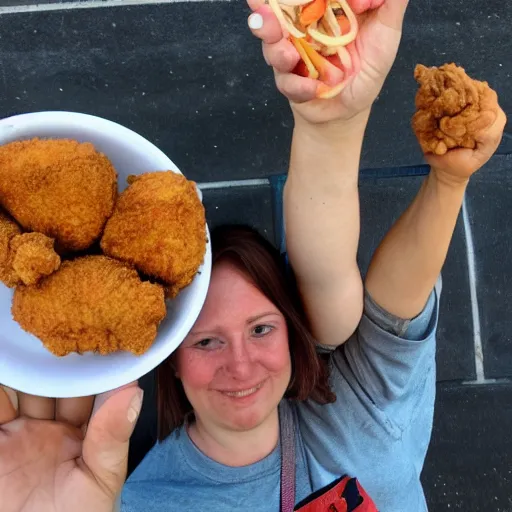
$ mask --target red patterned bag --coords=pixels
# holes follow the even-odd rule
[[[374,503],[356,479],[344,476],[331,484],[321,489],[310,496],[296,506],[294,510],[298,512],[378,512]]]

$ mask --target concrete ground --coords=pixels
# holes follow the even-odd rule
[[[281,187],[287,167],[291,120],[288,106],[275,90],[272,75],[262,59],[259,46],[246,29],[247,10],[243,1],[182,1],[84,0],[59,4],[51,1],[0,0],[0,116],[43,110],[73,110],[102,116],[134,129],[162,148],[186,175],[202,184],[210,226],[232,221],[251,224],[279,244]],[[444,284],[438,344],[438,393],[433,437],[422,478],[431,510],[512,511],[512,267],[511,248],[512,136],[510,125],[497,155],[471,182],[443,274]],[[410,127],[416,85],[412,77],[415,63],[437,65],[453,61],[465,67],[474,77],[487,80],[497,90],[504,110],[512,116],[510,27],[512,22],[512,3],[499,0],[411,0],[398,59],[373,111],[362,160],[361,185],[362,230],[359,260],[363,273],[380,238],[416,193],[426,169]],[[130,463],[132,469],[154,441],[151,374],[143,379],[147,400],[136,433]]]

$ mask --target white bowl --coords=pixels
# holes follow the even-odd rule
[[[192,283],[180,293],[176,299],[167,302],[168,314],[160,326],[157,338],[151,348],[140,357],[124,352],[118,352],[105,356],[89,353],[83,355],[71,354],[65,357],[56,357],[44,348],[40,340],[26,332],[12,319],[11,312],[12,290],[0,283],[0,383],[26,393],[49,397],[77,397],[97,394],[117,388],[141,377],[160,364],[179,346],[193,325],[204,303],[211,274],[211,250],[208,233],[208,243],[204,263]],[[126,187],[126,177],[130,174],[138,174],[150,171],[172,170],[181,174],[178,168],[162,151],[138,134],[116,123],[100,118],[79,113],[65,112],[41,112],[16,116],[0,120],[0,144],[37,137],[44,138],[69,138],[84,142],[90,142],[110,159],[117,171],[120,192]]]

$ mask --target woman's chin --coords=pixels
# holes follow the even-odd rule
[[[261,425],[270,414],[270,411],[264,411],[260,408],[254,407],[252,410],[238,411],[228,415],[225,418],[229,424],[231,429],[235,431],[240,431],[240,432],[252,430]]]

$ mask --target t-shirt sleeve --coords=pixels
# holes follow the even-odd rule
[[[349,369],[350,377],[354,379],[373,403],[399,426],[403,427],[410,422],[414,415],[415,407],[421,404],[426,381],[435,369],[435,337],[438,321],[441,284],[440,279],[422,311],[416,318],[408,320],[397,318],[381,308],[366,293],[364,313],[357,331],[345,344],[335,350],[332,355],[332,372],[345,372]]]

